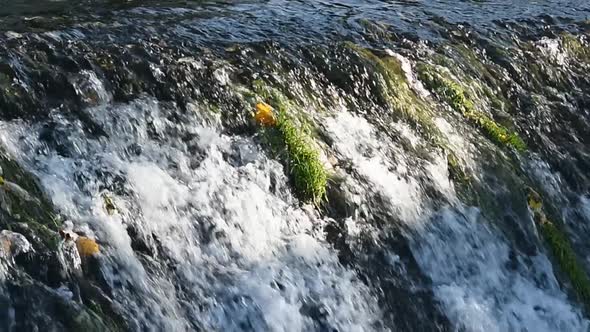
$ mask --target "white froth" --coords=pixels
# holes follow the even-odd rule
[[[558,39],[552,39],[544,37],[536,43],[536,47],[540,50],[542,54],[551,60],[560,65],[565,65],[566,61],[566,57],[567,55],[560,46],[560,43]]]
[[[565,295],[560,291],[548,259],[544,256],[532,257],[533,263],[525,269],[522,265],[512,269],[507,266],[511,264],[510,250],[506,243],[488,227],[477,209],[457,210],[446,208],[433,215],[431,225],[414,241],[414,251],[419,264],[432,279],[436,296],[444,306],[447,313],[458,329],[470,331],[569,331],[583,331],[589,327],[589,322],[583,318],[579,310],[572,306]]]
[[[324,122],[333,141],[335,149],[345,158],[350,160],[356,171],[370,183],[370,187],[363,187],[358,183],[351,187],[364,189],[366,193],[377,191],[390,198],[392,214],[397,215],[410,227],[417,230],[410,240],[413,254],[422,270],[432,281],[435,296],[456,329],[463,331],[584,331],[589,327],[580,310],[572,305],[557,283],[549,260],[543,254],[530,258],[533,264],[526,264],[518,254],[512,257],[510,247],[504,238],[480,214],[478,209],[463,206],[457,198],[453,187],[448,178],[448,169],[446,160],[443,156],[435,155],[432,162],[427,162],[423,171],[436,189],[448,198],[448,205],[433,210],[419,201],[426,195],[411,176],[408,180],[403,179],[401,169],[383,152],[390,148],[378,138],[372,126],[362,118],[346,113],[340,113]],[[446,121],[438,120],[438,124],[449,137],[453,146],[466,160],[470,157],[466,152],[467,142],[454,133]],[[389,255],[391,264],[396,264],[396,252]],[[404,165],[403,156],[400,156],[398,163]],[[355,227],[354,219],[347,223]]]
[[[346,112],[342,112],[325,121],[326,128],[331,137],[335,140],[335,148],[343,157],[350,160],[360,175],[366,179],[374,189],[385,194],[390,201],[391,205],[403,219],[409,222],[416,219],[419,212],[419,207],[421,200],[418,184],[411,177],[407,177],[407,166],[402,158],[395,165],[385,153],[388,147],[378,140],[373,128],[365,119]]]
[[[73,157],[60,156],[50,151],[45,154],[32,153],[42,146],[35,129],[17,122],[2,124],[2,142],[13,155],[37,175],[60,211],[74,223],[74,228],[88,227],[103,244],[101,251],[104,258],[103,274],[114,289],[115,300],[134,320],[131,324],[137,328],[145,324],[159,330],[180,331],[190,329],[196,321],[206,330],[226,331],[247,329],[281,331],[304,331],[331,327],[342,331],[371,330],[374,323],[380,319],[380,311],[368,288],[338,262],[336,255],[322,239],[323,235],[316,226],[324,222],[297,206],[295,199],[288,193],[287,178],[278,162],[266,158],[251,139],[225,136],[210,128],[201,126],[198,113],[187,123],[172,123],[163,115],[159,105],[152,100],[141,100],[128,105],[103,107],[86,110],[107,132],[109,138],[96,141],[83,135],[83,131],[73,131],[67,140],[79,147],[79,153]],[[154,274],[131,248],[131,240],[125,229],[132,225],[142,234],[157,237],[160,252],[169,258],[170,267],[160,267],[166,272]],[[104,211],[101,185],[109,185],[109,177],[102,178],[98,169],[122,177],[123,193],[109,193],[117,204],[118,212],[112,216]],[[196,137],[186,143],[169,132],[190,133]],[[141,154],[129,153],[128,147],[141,146]],[[83,173],[86,183],[77,183],[76,178]],[[273,180],[280,188],[273,192]]]

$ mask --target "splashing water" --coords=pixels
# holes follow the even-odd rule
[[[15,156],[32,166],[62,213],[74,222],[74,228],[92,229],[104,246],[107,268],[105,277],[116,293],[116,299],[136,320],[135,329],[143,324],[168,330],[183,330],[189,328],[194,320],[203,324],[202,328],[218,330],[238,330],[246,328],[281,331],[307,330],[320,324],[343,330],[371,330],[379,317],[379,309],[367,288],[348,270],[339,265],[334,253],[322,240],[318,230],[323,221],[314,212],[295,206],[293,197],[284,190],[286,180],[280,164],[267,158],[251,139],[222,135],[213,128],[201,127],[195,112],[182,124],[168,122],[162,115],[161,105],[152,100],[139,100],[129,105],[109,106],[90,111],[99,116],[108,131],[109,139],[92,140],[78,132],[67,137],[67,143],[78,147],[76,157],[66,157],[50,153],[32,156],[28,153],[44,148],[36,137],[38,133],[20,124],[5,124],[3,140],[6,147],[12,147]],[[142,265],[142,257],[134,252],[126,228],[131,226],[144,235],[157,235],[159,256],[165,259],[168,271],[152,271]],[[111,176],[117,174],[121,194],[113,194],[119,213],[110,217],[102,207],[101,188],[115,184]],[[150,138],[149,127],[157,134],[177,132],[177,134]],[[141,154],[129,151],[131,146],[142,146]],[[64,127],[75,127],[76,123],[63,123]],[[81,177],[86,179],[81,185],[75,180]],[[184,142],[181,138],[191,136],[191,141]],[[199,300],[186,302],[187,297]]]
[[[586,3],[558,4],[554,1],[530,4],[459,2],[317,2],[251,1],[179,3],[175,1],[110,4],[92,0],[87,7],[74,4],[66,16],[62,2],[43,3],[37,8],[24,0],[10,6],[0,20],[0,227],[0,330],[57,330],[206,331],[590,331],[590,297],[581,283],[590,271],[590,207],[588,81],[590,54]],[[312,205],[299,196],[292,166],[306,167],[300,157],[317,158],[329,175],[325,200]],[[281,146],[280,121],[291,121],[295,143],[308,145],[303,153],[292,153],[299,146]],[[72,239],[81,235],[97,242],[97,255],[80,254]],[[263,102],[274,119],[265,129],[256,125],[252,112]],[[553,225],[567,241],[555,244],[561,237],[545,233],[547,225]]]

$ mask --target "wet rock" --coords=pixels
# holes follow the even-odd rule
[[[351,251],[350,247],[347,243],[347,236],[348,232],[346,224],[344,219],[336,220],[330,219],[324,227],[324,232],[326,237],[326,241],[332,245],[338,252],[338,256],[341,264],[345,265],[345,266],[349,265],[351,259],[353,255]]]
[[[74,75],[72,75],[68,78],[79,98],[79,102],[83,107],[96,106],[109,100],[109,96],[105,89],[103,84],[93,71],[84,70]]]
[[[435,299],[429,284],[428,278],[424,276],[415,260],[406,240],[399,236],[386,236],[382,242],[371,248],[367,248],[367,261],[363,262],[363,273],[367,278],[367,282],[381,290],[379,302],[386,314],[386,326],[394,326],[397,331],[451,331],[451,324],[448,319],[443,313],[439,304]],[[392,252],[398,255],[397,259],[393,262],[390,256]]]
[[[11,258],[19,255],[28,253],[34,250],[32,246],[26,238],[21,234],[5,230],[0,231],[0,250],[1,254],[8,258]]]
[[[4,33],[6,37],[10,40],[11,39],[17,39],[22,38],[22,35],[19,33],[12,31],[8,31]]]
[[[6,285],[6,290],[10,298],[8,306],[0,307],[0,310],[5,310],[0,315],[8,315],[13,317],[12,321],[4,322],[0,322],[0,324],[6,324],[11,325],[18,331],[110,331],[117,330],[116,326],[112,325],[105,321],[95,313],[81,305],[63,298],[60,293],[32,280],[26,278],[18,282],[8,282]]]
[[[340,219],[350,217],[356,209],[354,203],[350,202],[350,199],[345,191],[344,184],[344,178],[333,176],[330,181],[328,181],[326,189],[326,200],[323,206],[329,216],[336,219]]]
[[[70,276],[67,266],[62,261],[58,255],[54,252],[49,251],[47,252],[39,252],[23,254],[16,256],[14,260],[17,266],[19,267],[31,277],[51,287],[57,287],[64,282],[66,282]]]
[[[309,317],[315,321],[318,326],[319,330],[323,331],[327,331],[334,332],[338,331],[336,328],[332,327],[328,321],[328,317],[330,313],[326,307],[320,304],[314,303],[313,299],[306,299],[301,306],[299,311],[304,315]]]
[[[61,243],[60,248],[60,252],[63,258],[64,264],[71,275],[80,275],[82,270],[82,259],[79,252],[75,241],[71,240],[71,237],[67,235],[61,237],[67,237]]]
[[[126,229],[129,236],[131,240],[131,246],[134,251],[138,252],[143,253],[153,258],[157,253],[156,246],[156,242],[152,236],[147,236],[142,233],[138,232],[137,228],[129,224]]]

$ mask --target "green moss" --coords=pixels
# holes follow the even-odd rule
[[[563,48],[566,50],[573,56],[580,60],[586,61],[590,60],[590,48],[582,43],[578,38],[573,35],[568,33],[564,33],[561,39]]]
[[[553,255],[562,271],[566,273],[575,291],[582,301],[588,306],[590,306],[590,280],[585,271],[580,264],[565,234],[551,222],[546,220],[541,223],[541,231],[551,250]]]
[[[380,40],[387,40],[391,39],[392,35],[388,31],[390,26],[382,22],[378,22],[369,20],[363,18],[358,21],[359,25],[362,26],[369,35],[376,37]]]
[[[444,77],[440,74],[430,65],[422,64],[417,67],[419,77],[426,85],[438,95],[454,109],[458,111],[468,120],[479,128],[492,140],[496,143],[503,146],[509,146],[521,152],[526,150],[526,145],[516,132],[512,132],[505,127],[497,123],[484,113],[477,110],[473,102],[467,95],[462,87],[457,83],[450,79]]]
[[[534,215],[534,217],[538,224],[542,235],[550,249],[553,256],[558,266],[567,276],[576,294],[579,298],[586,306],[590,311],[590,280],[585,270],[579,262],[575,253],[565,233],[552,222],[548,220],[543,210],[543,203],[540,195],[529,187],[528,204]]]
[[[221,114],[221,110],[219,106],[215,104],[210,104],[208,108],[211,113],[216,114]]]
[[[60,321],[70,330],[75,331],[84,331],[89,332],[98,331],[122,331],[118,326],[109,324],[108,317],[104,317],[104,319],[92,310],[88,310],[84,307],[77,304],[73,305],[62,299],[57,299],[53,302],[54,306],[54,310],[59,316]]]
[[[456,64],[447,65],[446,68],[455,68],[465,72],[476,79],[470,82],[473,89],[488,99],[492,108],[504,111],[511,106],[510,101],[505,98],[502,93],[498,93],[497,89],[501,87],[503,83],[496,78],[501,76],[501,74],[495,73],[492,65],[487,64],[482,60],[482,56],[475,52],[473,47],[468,47],[464,44],[452,44],[450,49],[456,52],[455,58],[457,56]]]
[[[413,128],[418,130],[425,134],[426,138],[438,145],[444,145],[444,137],[433,121],[433,116],[428,110],[427,105],[417,96],[408,83],[401,63],[397,58],[389,56],[379,57],[370,50],[351,43],[346,43],[346,47],[352,50],[364,60],[366,65],[375,72],[381,75],[384,81],[385,85],[379,92],[381,96],[398,115],[409,123]]]
[[[327,174],[320,160],[318,151],[313,148],[310,142],[310,138],[285,114],[281,114],[278,119],[277,128],[287,152],[287,162],[290,174],[292,177],[296,191],[303,200],[310,201],[316,204],[321,203],[325,197],[327,181]]]
[[[48,249],[53,250],[57,250],[59,246],[59,243],[61,240],[57,233],[44,225],[39,223],[32,219],[27,219],[26,222],[28,226],[35,234],[37,236],[41,239],[42,243],[46,245]]]
[[[466,173],[461,165],[459,160],[457,156],[451,151],[447,155],[447,164],[450,178],[455,181],[459,182],[460,184],[464,184],[470,182],[470,177]]]
[[[255,99],[269,101],[272,106],[280,113],[287,113],[289,109],[293,109],[294,105],[281,91],[273,87],[268,86],[266,82],[261,79],[257,79],[252,82],[252,95]]]
[[[266,128],[264,137],[274,153],[278,155],[286,165],[287,170],[295,188],[295,193],[301,200],[311,202],[317,205],[321,204],[325,198],[327,181],[327,173],[319,157],[319,153],[313,146],[312,140],[302,127],[296,124],[294,120],[281,111],[276,126],[277,127]]]
[[[11,215],[17,219],[26,220],[32,220],[53,230],[57,230],[60,223],[53,212],[53,207],[40,189],[33,175],[26,172],[14,161],[7,158],[0,153],[0,164],[3,174],[3,180],[9,181],[17,185],[33,198],[33,200],[27,200],[10,190],[6,190],[6,194],[9,199]]]
[[[313,146],[313,140],[310,134],[311,130],[307,125],[304,114],[300,114],[295,118],[292,111],[297,108],[287,97],[278,90],[270,87],[263,80],[256,80],[251,84],[255,94],[267,101],[275,110],[277,117],[277,126],[264,129],[264,138],[273,151],[282,158],[286,165],[296,193],[301,200],[311,202],[317,205],[321,204],[326,195],[326,188],[328,175],[320,159],[319,153]]]
[[[424,100],[419,97],[411,87],[408,82],[401,63],[397,58],[389,56],[379,57],[371,51],[354,44],[348,42],[347,47],[355,52],[364,60],[367,67],[380,74],[384,81],[386,88],[379,92],[382,93],[390,106],[403,120],[407,121],[410,125],[424,136],[433,146],[442,150],[447,156],[449,175],[458,191],[467,193],[472,191],[469,176],[461,165],[461,161],[456,156],[450,147],[445,136],[436,125],[433,120],[434,116],[430,110],[430,106],[426,104]]]
[[[269,98],[270,96],[267,85],[262,79],[257,79],[253,81],[252,82],[252,87],[255,94],[259,95],[264,98]]]

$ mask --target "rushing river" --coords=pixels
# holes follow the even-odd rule
[[[590,42],[590,1],[511,1],[258,0],[193,1],[19,0],[2,3],[0,22],[0,331],[446,331],[519,332],[590,331]],[[261,107],[272,107],[272,125],[257,121]]]

